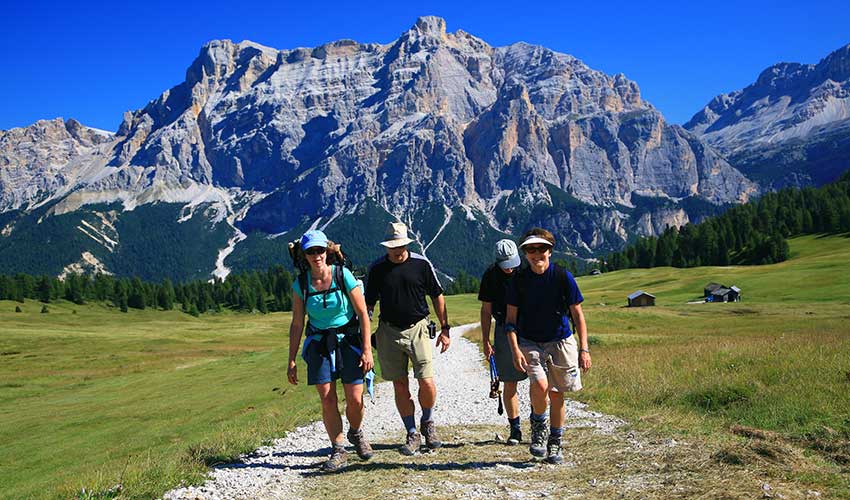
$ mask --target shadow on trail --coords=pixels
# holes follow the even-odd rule
[[[537,467],[537,464],[531,461],[518,462],[514,461],[475,461],[465,462],[449,461],[451,462],[424,464],[388,462],[379,462],[371,463],[367,462],[355,463],[350,463],[347,467],[334,474],[341,474],[360,471],[366,472],[377,471],[396,470],[403,469],[409,471],[456,471],[477,470],[494,468],[498,466],[504,466],[519,469],[525,469]],[[302,477],[324,476],[328,474],[320,471],[302,472]]]
[[[264,469],[287,470],[303,470],[314,469],[318,467],[324,462],[320,461],[312,464],[303,464],[293,465],[275,464],[264,462],[242,463],[234,463],[216,467],[216,469],[232,469],[236,470],[241,469]]]
[[[327,457],[330,453],[331,450],[330,447],[325,447],[314,450],[308,451],[293,451],[291,452],[287,451],[275,453],[271,456],[284,458],[287,457],[320,457],[324,456]]]

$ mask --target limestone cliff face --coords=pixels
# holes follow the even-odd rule
[[[830,54],[817,64],[779,63],[764,70],[753,84],[743,89],[715,97],[684,126],[727,156],[732,163],[769,188],[791,185],[820,184],[833,180],[843,171],[850,156],[850,44]]]
[[[691,133],[666,123],[660,113],[641,98],[638,86],[623,75],[610,76],[590,68],[574,57],[523,43],[496,48],[465,32],[447,33],[443,19],[424,16],[392,43],[384,45],[341,40],[318,47],[277,50],[249,42],[214,41],[207,43],[186,72],[186,79],[139,110],[127,113],[115,136],[80,140],[57,122],[55,132],[36,141],[55,162],[41,170],[33,169],[36,156],[20,154],[26,141],[17,137],[33,132],[9,131],[0,136],[0,209],[25,208],[38,201],[53,200],[64,213],[91,202],[120,201],[128,207],[161,199],[194,204],[210,202],[244,231],[282,232],[320,218],[334,218],[372,200],[392,215],[417,225],[412,215],[435,205],[479,211],[498,231],[518,230],[517,226],[544,222],[506,214],[503,201],[509,197],[531,214],[535,205],[556,206],[555,192],[600,209],[594,219],[581,222],[587,229],[571,233],[574,245],[591,249],[618,246],[637,228],[637,222],[619,217],[616,206],[631,207],[633,195],[678,199],[695,196],[716,204],[745,201],[756,190],[753,184]]]
[[[75,182],[92,170],[102,167],[103,162],[97,163],[104,152],[101,146],[111,140],[111,134],[87,128],[73,119],[66,121],[58,118],[54,120],[42,120],[28,127],[0,131],[0,212],[25,206],[30,206],[43,201],[55,193],[65,191],[74,186]]]

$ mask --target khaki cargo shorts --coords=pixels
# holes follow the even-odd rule
[[[428,334],[428,318],[424,318],[407,329],[401,330],[396,326],[383,321],[379,325],[376,331],[378,357],[383,379],[392,381],[406,378],[408,374],[408,360],[412,363],[415,379],[433,378],[433,350],[432,341]]]
[[[528,362],[527,373],[530,381],[543,380],[548,380],[549,391],[556,392],[575,392],[582,389],[581,378],[581,373],[578,362],[578,350],[574,334],[566,339],[542,343],[537,343],[518,336],[519,347]]]

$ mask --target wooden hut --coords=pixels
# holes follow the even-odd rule
[[[627,296],[628,302],[628,307],[636,307],[655,306],[655,296],[641,290],[639,290]]]

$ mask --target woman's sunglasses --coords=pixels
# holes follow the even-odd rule
[[[312,247],[306,250],[305,249],[305,254],[310,255],[319,255],[325,253],[326,249],[325,247]]]
[[[530,254],[545,253],[548,249],[549,251],[550,247],[545,245],[541,245],[539,246],[528,246],[524,247],[524,250],[526,254]]]

